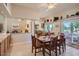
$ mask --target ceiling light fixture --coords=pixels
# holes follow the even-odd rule
[[[48,3],[48,9],[50,9],[54,8],[56,4],[54,3]]]
[[[21,22],[21,19],[18,19],[19,22]]]

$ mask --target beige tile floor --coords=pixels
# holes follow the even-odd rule
[[[6,55],[11,56],[34,56],[34,53],[31,52],[31,43],[32,42],[28,43],[28,39],[27,41],[23,41],[19,42],[17,40],[16,44],[14,41],[11,45],[11,48],[9,50]],[[79,56],[79,49],[74,48],[67,45],[66,48],[66,52],[59,56]],[[38,53],[37,56],[42,56],[42,53]]]

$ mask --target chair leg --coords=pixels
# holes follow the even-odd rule
[[[51,56],[51,49],[49,52],[50,54],[49,55]]]
[[[55,52],[55,56],[57,56],[57,49]]]
[[[57,46],[55,49],[55,56],[57,56]]]
[[[36,55],[36,48],[35,50],[35,57]]]
[[[61,54],[61,49],[59,45],[59,54]]]
[[[33,52],[33,45],[32,47],[32,54]]]

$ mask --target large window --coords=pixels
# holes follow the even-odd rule
[[[75,20],[77,21],[64,21],[64,30],[63,31],[67,33],[78,33],[79,31],[79,20]]]
[[[63,27],[64,30],[62,31],[70,33],[71,31],[71,22],[69,22],[65,21],[64,24],[64,29]]]
[[[65,37],[68,42],[70,42],[74,43],[79,44],[79,19],[76,19],[72,20],[68,20],[63,22],[63,26],[64,24],[63,29],[64,34],[65,32]]]
[[[75,21],[71,23],[74,23],[72,24],[73,26],[73,30],[74,34],[76,31],[78,34],[79,30],[79,21]]]

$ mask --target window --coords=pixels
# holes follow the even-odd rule
[[[53,31],[53,27],[54,27],[53,23],[45,23],[45,32],[50,32],[48,31],[52,32]]]

